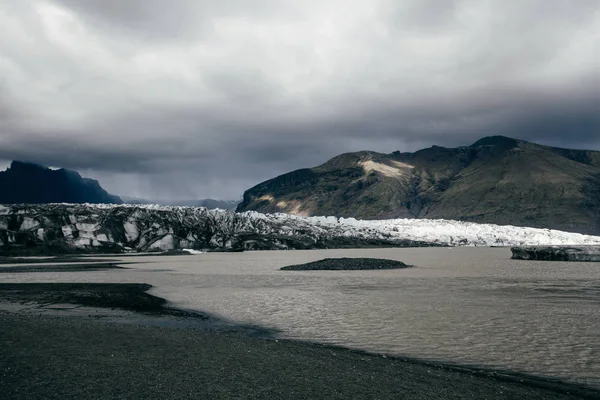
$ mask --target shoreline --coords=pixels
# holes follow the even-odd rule
[[[244,385],[236,391],[255,385],[269,385],[268,381],[263,382],[265,371],[276,375],[279,383],[273,386],[273,390],[290,390],[301,398],[309,391],[312,398],[332,398],[331,393],[323,397],[313,389],[319,387],[326,393],[332,383],[327,374],[336,374],[338,389],[343,391],[351,387],[355,398],[434,398],[454,392],[462,398],[480,398],[497,399],[518,396],[522,398],[582,398],[587,399],[600,398],[600,390],[575,383],[566,382],[556,379],[504,371],[403,357],[388,356],[345,347],[296,340],[278,339],[267,330],[250,329],[211,329],[211,323],[219,320],[203,313],[171,308],[166,300],[146,293],[150,285],[136,284],[10,284],[0,284],[0,303],[70,304],[96,308],[106,307],[133,313],[139,317],[136,321],[128,317],[114,319],[90,318],[85,308],[78,314],[68,317],[57,314],[38,315],[0,310],[0,366],[11,357],[12,348],[20,348],[21,363],[28,364],[33,357],[31,347],[39,346],[40,353],[47,353],[45,359],[52,363],[63,361],[53,359],[59,354],[78,365],[78,359],[89,350],[84,343],[75,344],[83,336],[95,342],[102,338],[111,338],[115,343],[98,345],[112,351],[124,345],[128,354],[142,354],[149,359],[168,355],[181,361],[171,366],[177,370],[187,361],[193,364],[184,368],[183,374],[190,368],[214,378],[226,379],[217,372],[223,369],[239,369],[238,374],[247,375]],[[0,375],[2,387],[27,390],[27,396],[10,395],[6,398],[37,398],[33,387],[26,387],[31,375],[13,376],[5,370]],[[176,355],[179,341],[188,343],[182,347],[201,354],[212,354],[205,365],[198,365],[183,354]],[[271,365],[263,365],[264,371],[248,365],[226,362],[219,357],[244,359],[249,354],[257,355],[255,362],[271,359]],[[112,366],[123,373],[133,373],[131,369],[145,369],[145,364],[126,361]],[[299,354],[311,360],[292,371],[286,369],[290,358]],[[361,377],[361,385],[378,382],[372,396],[366,391],[360,391],[353,373]],[[137,335],[147,335],[165,343],[161,347],[149,345]],[[93,379],[80,381],[92,386],[102,371],[94,368]],[[217,348],[212,349],[193,339],[198,338],[217,344]],[[47,368],[41,370],[32,365],[37,374],[56,376]],[[328,365],[321,373],[326,376],[315,375],[313,370],[319,366]],[[246,398],[261,398],[242,391],[234,395]],[[67,379],[64,387],[78,386],[77,380]],[[42,330],[48,333],[40,338],[31,331]],[[134,390],[128,382],[120,390]],[[91,357],[85,361],[95,365],[99,362]],[[85,298],[85,292],[94,299],[90,304]],[[58,354],[52,354],[52,349],[62,349]],[[398,376],[410,372],[410,378]],[[165,319],[158,321],[151,319],[158,316]],[[75,335],[66,341],[64,335]],[[11,346],[3,342],[8,337]],[[218,392],[227,388],[212,388]],[[217,357],[210,352],[221,354]]]

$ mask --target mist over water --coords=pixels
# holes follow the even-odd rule
[[[176,306],[211,312],[234,320],[279,329],[283,337],[338,344],[377,352],[512,370],[554,377],[600,387],[600,263],[539,262],[511,260],[508,248],[418,248],[406,249],[333,250],[229,253],[208,253],[197,256],[157,257],[126,257],[141,263],[126,266],[132,269],[105,272],[48,273],[3,275],[3,280],[10,282],[61,281],[90,282],[144,282],[155,286],[152,293],[170,300]],[[327,257],[376,257],[400,260],[418,267],[402,270],[354,271],[278,271],[283,266],[318,260]]]

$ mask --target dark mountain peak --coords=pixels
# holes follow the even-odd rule
[[[377,160],[388,157],[388,155],[371,151],[364,150],[355,152],[345,153],[334,157],[318,167],[313,168],[313,171],[322,172],[329,171],[333,171],[351,168],[360,168],[360,164],[372,160]]]
[[[37,164],[30,162],[15,160],[11,162],[11,164],[9,168],[10,169],[14,171],[19,171],[40,170],[44,170],[48,169],[47,167]]]
[[[118,204],[122,203],[121,199],[106,192],[96,180],[84,178],[76,171],[65,169],[54,170],[38,164],[15,160],[6,171],[0,172],[0,203],[9,204],[27,203],[31,204],[48,203],[103,203]]]
[[[99,182],[89,178],[84,178],[76,171],[64,168],[56,169],[52,169],[40,164],[24,161],[15,160],[11,162],[9,169],[11,173],[28,174],[34,173],[35,174],[43,174],[46,176],[63,176],[68,179],[79,180],[84,180],[92,185],[95,183],[99,188]]]
[[[352,152],[342,154],[334,157],[324,164],[342,162],[351,163],[355,163],[359,161],[369,160],[371,159],[378,158],[385,155],[380,153],[378,153],[373,151],[364,150],[360,151]]]
[[[480,139],[471,145],[470,147],[496,146],[499,146],[505,148],[513,148],[517,146],[524,141],[499,135],[498,135],[494,136],[490,136]]]
[[[62,168],[55,171],[57,174],[61,174],[69,178],[70,179],[76,179],[74,180],[82,179],[90,183],[95,183],[99,186],[98,182],[96,180],[88,178],[84,178],[76,171]]]

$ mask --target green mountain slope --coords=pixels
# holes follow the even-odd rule
[[[412,153],[396,153],[386,154],[364,151],[339,155],[318,167],[293,171],[262,183],[246,191],[237,211],[283,212],[302,215],[331,215],[364,219],[407,218],[439,218],[549,228],[588,233],[600,233],[600,152],[595,151],[560,149],[503,137],[486,137],[469,146],[456,148],[433,147]]]

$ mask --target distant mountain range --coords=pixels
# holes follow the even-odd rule
[[[339,155],[319,167],[297,170],[264,182],[246,191],[237,211],[253,210],[265,213],[281,212],[306,216],[331,215],[364,219],[409,218],[441,218],[467,221],[558,229],[586,233],[600,234],[600,152],[550,147],[500,136],[482,138],[470,146],[451,148],[435,146],[412,153],[395,152],[388,154],[364,151]]]
[[[75,171],[64,169],[55,170],[36,164],[18,161],[13,161],[8,169],[0,172],[0,204],[18,204],[22,203],[31,204],[54,203],[95,203],[122,204],[121,199],[117,196],[112,195],[105,191],[96,180],[81,177],[79,173]]]
[[[13,161],[7,171],[0,171],[0,204],[34,204],[57,203],[85,203],[108,204],[155,204],[176,206],[203,207],[210,209],[217,209],[234,210],[240,201],[232,200],[197,199],[199,200],[160,201],[112,195],[102,188],[96,180],[81,177],[78,172],[66,169],[52,169],[33,163],[18,161]]]
[[[121,199],[128,204],[156,204],[170,206],[200,207],[205,207],[209,209],[214,209],[235,210],[240,201],[241,200],[222,200],[208,199],[186,200],[153,200],[131,197],[121,196]]]

